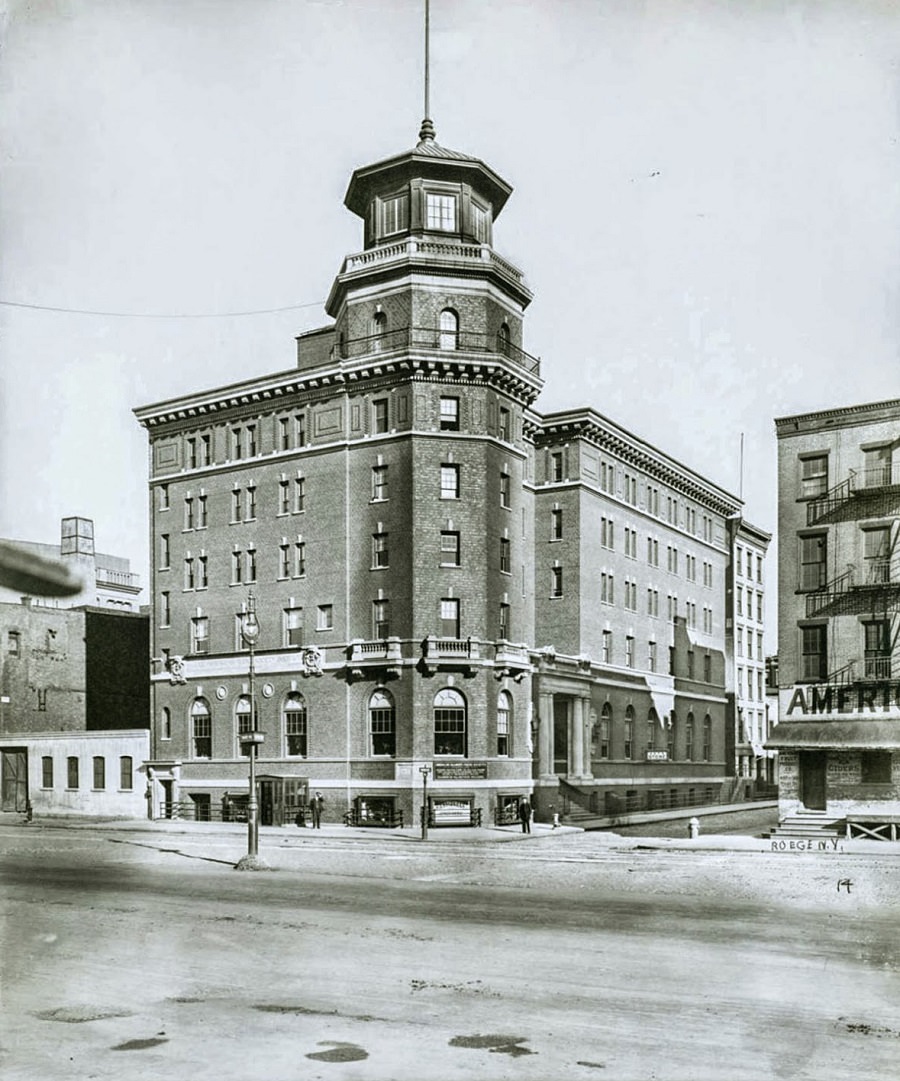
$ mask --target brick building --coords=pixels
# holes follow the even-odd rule
[[[247,797],[244,735],[257,725],[266,734],[259,756],[262,822],[283,820],[313,787],[324,794],[326,818],[409,822],[422,796],[422,768],[429,769],[430,814],[435,823],[502,819],[533,791],[539,811],[635,807],[715,797],[726,778],[724,592],[729,552],[726,522],[741,506],[734,497],[590,409],[542,416],[533,407],[542,385],[539,361],[523,349],[523,316],[532,296],[520,271],[495,251],[492,231],[512,188],[484,162],[438,145],[426,120],[415,149],[353,172],[344,203],[363,221],[364,250],[344,259],[325,306],[333,323],[297,338],[297,363],[291,370],[138,408],[151,445],[153,767],[156,806],[193,804],[193,814],[216,817],[222,806]],[[254,650],[254,704],[239,620],[252,592],[262,631]]]
[[[110,605],[82,604],[76,607],[26,596],[0,605],[0,810],[24,812],[29,803],[36,813],[79,813],[135,816],[145,813],[144,782],[138,777],[149,752],[150,698],[146,672],[149,643],[149,616],[124,607],[141,588],[124,558],[115,561],[127,578],[125,595],[109,595]],[[81,554],[93,567],[93,532],[83,530],[87,519],[66,519],[63,523],[63,552],[67,536],[74,536],[74,523],[81,523],[81,538],[90,538],[90,553],[83,544]],[[85,575],[87,593],[93,597],[101,586]],[[47,546],[17,544],[45,555]]]
[[[779,720],[767,744],[779,751],[780,817],[803,815],[849,826],[851,831],[895,836],[900,816],[900,683],[898,679],[898,613],[900,609],[900,570],[898,542],[900,527],[900,401],[886,401],[776,419],[779,457]]]

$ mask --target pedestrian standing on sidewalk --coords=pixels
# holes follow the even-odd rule
[[[532,808],[527,796],[520,801],[519,808],[519,816],[521,823],[523,833],[531,833],[531,824]]]
[[[317,791],[314,796],[311,802],[311,811],[313,827],[317,829],[321,827],[321,820],[324,801],[321,792]]]

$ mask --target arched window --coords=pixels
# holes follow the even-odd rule
[[[688,712],[685,725],[685,760],[692,761],[694,754],[693,744],[694,738],[694,716],[692,712]]]
[[[456,350],[458,346],[459,319],[457,313],[452,309],[448,308],[441,311],[439,322],[439,347],[443,350]]]
[[[675,760],[676,750],[677,722],[677,716],[674,709],[670,712],[667,730],[667,756],[670,761]]]
[[[467,718],[466,701],[457,690],[446,688],[437,693],[434,700],[434,755],[467,755]]]
[[[624,757],[630,760],[633,756],[634,734],[634,710],[632,706],[628,705],[625,712],[624,733]]]
[[[284,745],[288,756],[306,757],[307,753],[307,714],[305,702],[301,694],[293,692],[286,696],[282,710],[282,727],[284,735]]]
[[[387,315],[382,311],[378,311],[373,315],[372,325],[371,351],[377,353],[383,351],[386,347],[385,337],[387,332]]]
[[[612,708],[610,702],[606,701],[602,707],[600,720],[599,755],[600,759],[608,759],[610,756],[610,735],[612,723]]]
[[[706,714],[704,718],[703,725],[702,760],[708,763],[711,759],[712,723],[710,715]]]
[[[507,323],[503,322],[500,327],[498,334],[498,351],[505,356],[509,356],[510,350],[510,329]]]
[[[240,695],[236,701],[235,708],[236,727],[238,744],[242,755],[249,756],[252,744],[242,742],[255,728],[251,714],[251,703],[249,695]]]
[[[198,696],[193,702],[190,709],[192,736],[193,757],[198,758],[211,758],[211,714],[208,701],[204,698]]]
[[[396,752],[395,706],[392,697],[386,690],[376,689],[370,697],[368,711],[369,717],[370,751],[372,755],[394,756]]]
[[[160,718],[160,739],[165,740],[170,740],[172,735],[171,726],[171,713],[169,707],[162,707]]]
[[[657,735],[656,735],[659,724],[658,717],[655,708],[651,708],[648,714],[647,723],[647,751],[649,752],[655,749]]]
[[[510,745],[512,709],[512,699],[507,691],[501,691],[498,696],[497,713],[497,756],[508,756]]]

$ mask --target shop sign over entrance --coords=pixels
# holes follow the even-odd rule
[[[780,718],[787,719],[839,714],[844,715],[858,714],[900,718],[900,681],[874,681],[849,684],[822,684],[798,685],[780,692]]]

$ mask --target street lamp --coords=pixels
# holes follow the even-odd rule
[[[431,767],[425,765],[418,768],[423,778],[423,800],[422,811],[421,838],[423,841],[428,839],[428,816],[427,793],[427,787],[428,777],[431,772]]]
[[[237,870],[268,870],[268,866],[258,857],[258,807],[256,785],[256,761],[257,749],[264,741],[264,733],[257,731],[257,719],[255,697],[255,664],[254,649],[260,633],[260,627],[256,614],[256,600],[251,590],[248,596],[246,608],[239,616],[241,637],[249,649],[249,687],[251,731],[243,735],[241,739],[242,746],[249,746],[249,772],[248,823],[248,853],[236,865]]]

